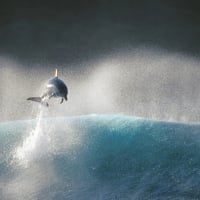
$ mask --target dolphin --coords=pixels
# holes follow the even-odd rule
[[[49,79],[46,85],[46,89],[44,93],[39,97],[30,97],[26,99],[29,100],[33,101],[38,102],[47,107],[49,106],[48,102],[47,102],[50,98],[55,97],[61,97],[61,102],[59,103],[63,103],[64,99],[67,101],[68,89],[64,81],[59,78],[58,77],[58,72],[56,68],[55,70],[55,74],[53,78]]]

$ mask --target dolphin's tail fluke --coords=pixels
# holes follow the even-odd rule
[[[29,100],[34,101],[40,103],[45,106],[48,107],[49,105],[46,101],[42,101],[44,100],[40,97],[30,97],[26,99]]]
[[[26,99],[29,100],[41,103],[42,102],[42,98],[40,97],[30,97]]]

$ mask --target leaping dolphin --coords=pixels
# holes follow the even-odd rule
[[[41,103],[41,104],[46,106],[48,107],[49,105],[47,101],[51,98],[54,97],[61,97],[61,102],[59,103],[63,103],[64,99],[67,101],[68,89],[65,83],[59,78],[58,77],[58,73],[56,68],[55,72],[55,76],[53,78],[49,79],[46,86],[46,90],[42,96],[38,97],[30,97],[26,99],[29,100]]]

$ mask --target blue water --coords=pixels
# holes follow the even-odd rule
[[[0,123],[0,200],[100,200],[115,200],[119,199],[126,200],[149,200],[153,199],[162,200],[169,199],[184,200],[189,200],[200,199],[200,125],[190,124],[184,124],[154,121],[134,117],[113,115],[90,115],[85,116],[54,118],[39,118],[35,120],[10,122]]]

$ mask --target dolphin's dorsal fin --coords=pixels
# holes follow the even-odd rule
[[[53,76],[58,77],[58,72],[56,67],[55,71],[55,75]]]

